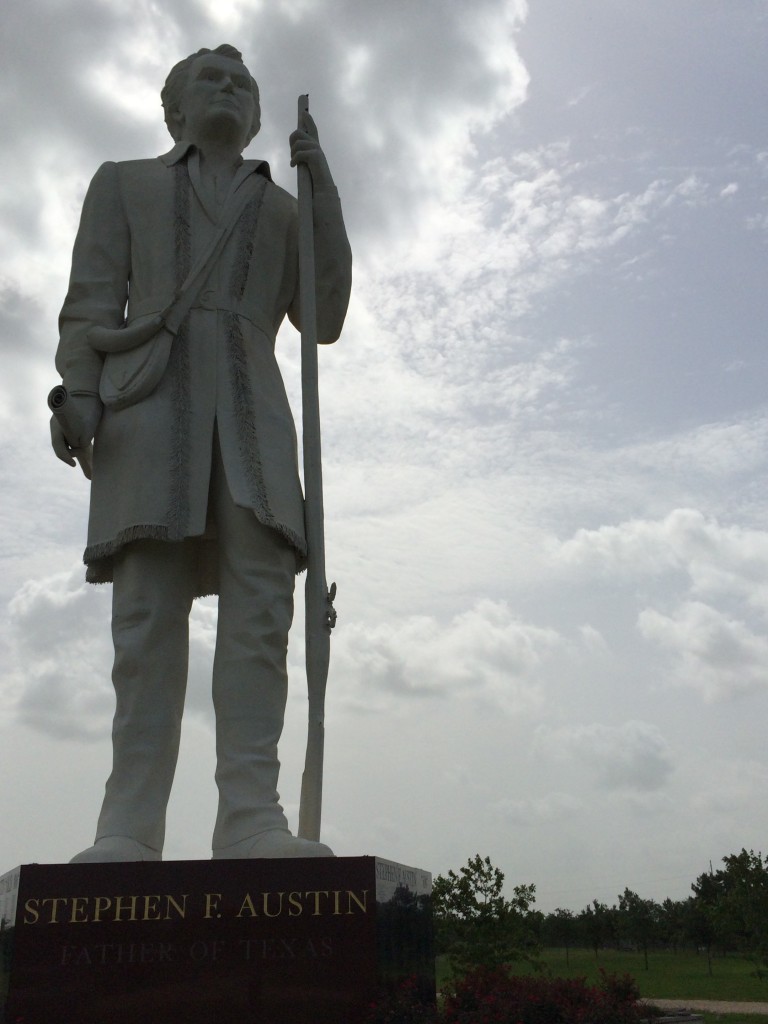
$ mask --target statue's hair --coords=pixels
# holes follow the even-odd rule
[[[214,53],[242,62],[242,54],[235,47],[228,44],[223,44],[214,49],[202,48],[174,65],[167,77],[161,93],[161,100],[164,111],[165,124],[176,143],[182,139],[182,123],[179,116],[179,108],[183,94],[188,82],[188,76],[192,64],[199,56],[210,53]],[[256,82],[250,74],[251,89],[255,104],[254,115],[247,139],[246,144],[258,133],[260,126],[260,113],[259,90]]]

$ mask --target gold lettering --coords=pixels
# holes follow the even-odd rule
[[[218,912],[219,906],[219,902],[222,897],[222,893],[205,893],[205,909],[204,918],[209,919],[213,917],[215,912],[217,917],[221,918],[221,914]]]
[[[51,904],[51,912],[50,919],[48,923],[52,924],[56,923],[60,923],[57,918],[58,910],[58,904],[67,904],[67,899],[62,897],[57,898],[47,898],[42,900],[42,905]]]
[[[143,921],[153,920],[160,920],[161,916],[159,908],[160,895],[145,895],[143,899],[144,908]]]
[[[320,903],[320,897],[323,896],[328,897],[328,891],[309,891],[305,893],[305,898],[314,897],[314,909],[311,916],[321,916]]]
[[[247,909],[249,916],[253,917],[258,916],[251,898],[250,894],[246,894],[242,904],[236,916],[239,918],[242,917]]]
[[[24,924],[35,924],[39,919],[39,913],[38,909],[39,903],[38,899],[31,898],[26,901],[24,909],[25,911]]]
[[[101,897],[95,897],[94,906],[93,921],[97,922],[101,921],[101,914],[112,908],[112,900],[107,897],[99,896]]]
[[[87,897],[72,897],[71,904],[70,923],[88,923],[87,907],[89,901]],[[80,914],[85,916],[78,916]]]
[[[124,897],[122,896],[115,896],[115,909],[113,921],[118,922],[121,920],[121,916],[125,911],[129,911],[128,921],[137,921],[136,910],[137,896]],[[129,902],[124,906],[124,900]]]
[[[61,951],[60,965],[65,966],[70,961],[72,952],[75,951],[76,947],[64,945]]]
[[[280,892],[272,894],[268,892],[262,892],[263,913],[267,917],[274,918],[280,916],[282,912],[284,892]],[[279,903],[276,913],[269,913],[269,895],[275,895],[279,896]]]
[[[341,912],[340,907],[340,900],[341,890],[333,890],[334,903],[333,916],[340,916]]]
[[[368,890],[363,890],[362,895],[363,899],[361,901],[354,892],[347,890],[348,903],[347,901],[348,908],[347,913],[349,916],[355,912],[352,908],[352,902],[354,901],[363,913],[367,913],[367,902]]]
[[[165,895],[166,903],[165,921],[171,918],[171,906],[180,917],[185,919],[186,913],[186,905],[188,894],[183,894],[181,904],[173,897],[169,895]]]
[[[303,911],[303,907],[300,901],[300,893],[295,891],[290,893],[288,898],[289,908],[288,912],[289,916],[300,916]]]

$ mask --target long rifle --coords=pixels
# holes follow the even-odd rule
[[[305,585],[305,634],[308,695],[308,737],[301,791],[298,835],[318,842],[320,835],[323,772],[325,699],[330,653],[330,633],[337,617],[332,604],[336,589],[334,583],[329,590],[326,582],[319,400],[312,189],[311,173],[305,163],[297,163],[299,222],[298,227],[302,371],[303,453],[305,498],[305,526],[308,554],[307,575]],[[304,130],[304,116],[308,111],[308,95],[301,95],[298,101],[298,128]]]

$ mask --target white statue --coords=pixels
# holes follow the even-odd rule
[[[69,290],[62,310],[57,365],[81,434],[68,438],[55,416],[50,424],[56,456],[68,463],[94,437],[86,579],[93,583],[113,581],[114,687],[113,763],[93,844],[73,861],[159,860],[163,849],[166,807],[176,765],[188,666],[188,619],[193,597],[218,593],[219,613],[213,672],[219,804],[212,845],[214,858],[332,856],[327,845],[291,836],[279,799],[277,746],[283,724],[287,688],[286,657],[295,575],[307,554],[294,425],[274,354],[275,335],[284,317],[300,325],[296,200],[272,182],[267,164],[240,156],[260,125],[259,91],[236,49],[227,45],[194,54],[171,69],[162,94],[165,120],[177,145],[161,158],[104,164],[96,173],[86,196],[74,250]],[[339,337],[348,303],[352,262],[336,189],[310,116],[291,137],[291,163],[308,166],[312,181],[318,340],[331,343]]]

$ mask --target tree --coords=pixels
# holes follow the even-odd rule
[[[497,967],[515,960],[532,960],[538,949],[530,926],[529,911],[535,900],[535,885],[521,885],[514,887],[512,899],[506,899],[502,894],[504,875],[487,857],[483,858],[478,854],[456,873],[451,870],[446,877],[439,876],[435,879],[432,892],[437,951],[447,953],[455,971],[463,973],[475,966]]]
[[[596,899],[579,914],[578,919],[587,942],[593,950],[597,960],[599,949],[614,938],[615,926],[615,911]]]
[[[649,970],[648,951],[650,946],[659,935],[659,906],[652,900],[644,899],[626,887],[624,893],[619,896],[620,925],[627,936],[643,953],[645,969]]]
[[[544,923],[544,944],[555,946],[560,945],[564,947],[566,955],[566,964],[569,965],[569,951],[574,942],[577,926],[576,918],[571,910],[562,908],[557,908],[547,916]]]
[[[724,949],[735,949],[753,960],[758,974],[762,977],[768,970],[768,858],[742,848],[741,853],[723,857],[724,868],[700,876],[692,886],[696,901],[705,920]]]
[[[690,936],[690,915],[688,907],[688,901],[676,901],[666,898],[659,908],[659,927],[660,937],[667,946],[672,948],[674,953],[678,953],[678,949]]]

